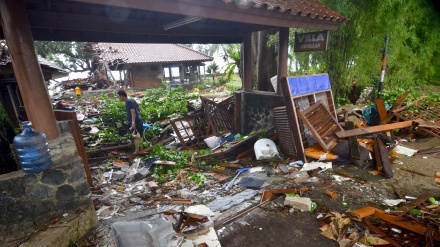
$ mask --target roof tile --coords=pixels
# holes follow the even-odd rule
[[[122,60],[126,63],[132,64],[133,63],[150,63],[173,62],[191,61],[195,62],[212,61],[213,57],[208,56],[204,54],[181,45],[177,44],[161,44],[125,43],[98,43],[93,46],[101,52],[101,59],[108,61]]]
[[[295,15],[308,16],[313,19],[316,18],[321,20],[342,21],[348,21],[347,18],[339,14],[319,1],[317,0],[239,0],[246,3],[253,2],[252,6],[255,8],[264,8],[271,11],[278,11],[282,13],[290,12],[290,14]],[[222,0],[226,3],[232,3],[238,0]]]

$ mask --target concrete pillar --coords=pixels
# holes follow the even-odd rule
[[[281,80],[282,78],[287,76],[288,58],[288,54],[289,32],[289,28],[287,28],[281,27],[279,31],[279,46],[278,63],[277,84],[277,94],[279,95],[283,95],[283,91],[281,85]]]
[[[2,19],[3,29],[11,57],[13,67],[28,118],[33,123],[34,127],[37,131],[45,133],[48,140],[54,139],[60,135],[48,93],[45,85],[43,76],[36,53],[29,23],[25,8],[24,0],[0,0],[0,11]]]

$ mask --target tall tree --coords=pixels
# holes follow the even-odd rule
[[[397,86],[408,88],[412,86],[429,83],[434,80],[438,70],[440,51],[440,16],[433,6],[432,2],[428,0],[350,0],[343,1],[335,0],[322,0],[322,2],[331,8],[349,18],[350,22],[344,24],[336,31],[330,31],[328,50],[324,52],[312,52],[296,53],[292,55],[294,63],[292,74],[298,74],[329,73],[335,98],[338,100],[347,97],[354,83],[359,86],[376,86],[378,82],[381,68],[382,53],[384,48],[384,37],[388,34],[389,40],[387,63],[387,71],[384,88],[389,88]],[[294,31],[303,32],[315,31],[311,30],[292,29],[291,40],[294,41],[293,35]]]
[[[92,57],[91,48],[89,43],[77,42],[67,42],[45,41],[35,41],[35,46],[37,53],[44,58],[53,62],[62,68],[69,70],[73,72],[83,72],[92,70]]]

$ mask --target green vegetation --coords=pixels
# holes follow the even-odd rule
[[[147,157],[158,156],[160,160],[172,161],[177,163],[173,166],[166,166],[162,165],[160,166],[156,166],[154,170],[155,178],[156,182],[161,183],[167,180],[171,180],[175,178],[177,174],[190,159],[192,153],[188,151],[174,151],[166,150],[164,146],[160,145],[156,145],[152,150],[152,154]]]
[[[145,96],[140,100],[139,104],[141,111],[140,113],[142,118],[144,121],[153,123],[160,120],[164,119],[174,114],[177,115],[183,115],[187,113],[187,109],[186,107],[188,100],[195,96],[189,96],[185,90],[182,87],[172,88],[168,86],[165,88],[150,89],[145,91]]]
[[[389,39],[387,59],[387,70],[384,83],[384,89],[403,88],[410,90],[419,85],[431,84],[437,86],[440,82],[440,31],[440,17],[430,1],[408,0],[387,0],[383,1],[373,0],[350,0],[346,1],[330,0],[323,0],[322,2],[337,12],[351,20],[344,24],[336,31],[329,31],[328,51],[294,53],[293,49],[290,49],[290,75],[298,75],[322,73],[329,73],[335,101],[341,104],[347,101],[347,95],[352,93],[353,84],[361,88],[368,86],[378,87],[385,38],[386,34]],[[294,33],[312,32],[317,30],[290,29],[290,46],[294,45]],[[276,47],[278,43],[278,34],[271,37],[268,44]]]

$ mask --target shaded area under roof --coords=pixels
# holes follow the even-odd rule
[[[27,15],[29,19],[34,40],[102,42],[143,43],[241,43],[244,35],[252,32],[279,27],[302,28],[321,30],[337,30],[342,23],[349,20],[316,0],[159,0],[148,0],[138,1],[134,0],[118,1],[96,0],[51,1],[43,0],[25,0]],[[183,19],[188,16],[201,17],[201,20],[164,31],[163,25]],[[0,27],[0,35],[4,33]]]

